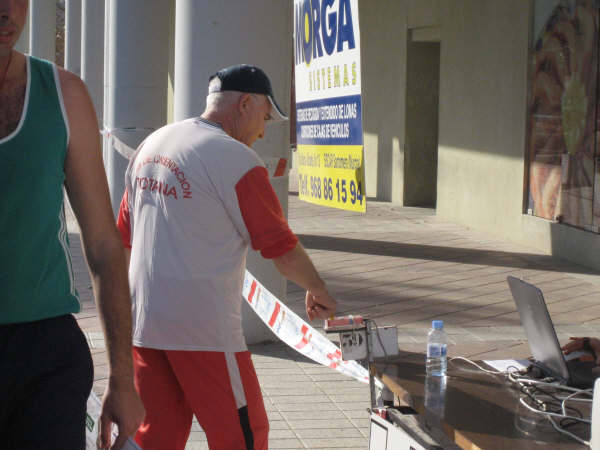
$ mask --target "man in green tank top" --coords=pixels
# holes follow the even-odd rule
[[[78,77],[46,61],[24,55],[13,50],[27,17],[28,0],[0,0],[0,177],[3,187],[0,203],[0,438],[2,448],[21,449],[46,448],[85,449],[85,409],[93,378],[93,367],[87,343],[72,314],[80,311],[79,296],[74,287],[63,206],[63,185],[80,226],[82,242],[90,271],[98,310],[105,334],[109,363],[109,382],[104,396],[100,425],[100,448],[109,447],[111,422],[118,424],[120,435],[112,448],[119,448],[134,434],[145,413],[133,384],[131,348],[131,307],[124,255],[110,205],[107,183],[102,163],[96,115],[84,84]]]

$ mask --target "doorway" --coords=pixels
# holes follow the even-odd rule
[[[409,30],[407,54],[406,116],[404,160],[404,206],[414,206],[435,208],[437,192],[438,130],[439,90],[440,55],[440,44],[439,39],[432,38],[430,33],[423,37],[415,30]]]

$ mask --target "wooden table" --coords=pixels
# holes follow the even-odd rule
[[[581,449],[587,447],[555,430],[547,419],[528,410],[519,403],[520,392],[503,376],[488,374],[463,361],[449,362],[446,389],[442,417],[426,408],[424,402],[425,366],[424,355],[416,353],[402,353],[384,361],[378,359],[375,363],[377,375],[390,390],[400,399],[400,403],[412,407],[432,430],[441,430],[462,448],[471,449]],[[579,424],[568,429],[578,436],[589,439],[589,425]]]

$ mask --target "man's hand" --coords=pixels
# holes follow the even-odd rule
[[[334,315],[336,308],[336,302],[324,286],[317,289],[313,289],[306,292],[306,312],[308,317],[311,321],[315,318],[326,319]]]
[[[326,319],[332,316],[336,310],[336,302],[327,291],[325,284],[318,274],[313,264],[300,243],[297,243],[293,249],[280,256],[273,258],[273,262],[280,273],[288,279],[294,282],[307,290],[306,295],[306,312],[310,321],[316,318]]]
[[[600,340],[595,338],[571,337],[569,342],[561,348],[566,355],[572,352],[581,350],[586,351],[591,351],[595,353],[596,357],[596,365],[600,365]]]
[[[125,379],[118,380],[111,377],[108,387],[104,394],[102,404],[102,409],[98,424],[99,430],[97,445],[99,449],[105,449],[110,447],[111,450],[117,450],[121,449],[129,437],[134,435],[143,419],[145,414],[143,405],[134,387],[132,379]],[[111,433],[112,423],[117,424],[119,433],[113,445],[111,447]]]

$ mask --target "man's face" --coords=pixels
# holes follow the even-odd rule
[[[14,47],[23,29],[27,15],[28,4],[28,0],[0,0],[0,57],[4,57],[8,56]]]
[[[257,139],[264,137],[265,128],[265,124],[271,117],[271,103],[265,95],[249,94],[246,99],[247,102],[244,108],[243,113],[240,119],[240,135],[239,140],[248,146],[252,146]]]

